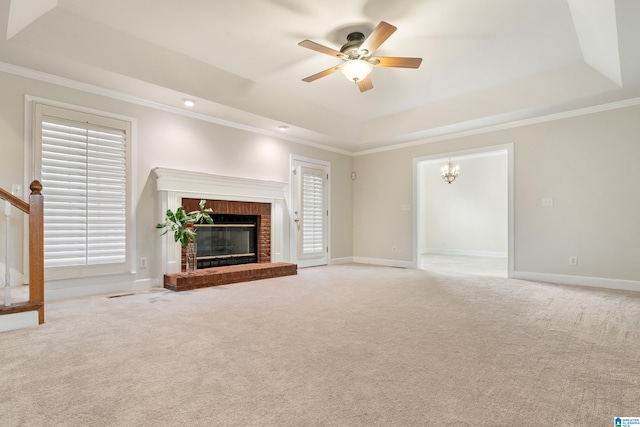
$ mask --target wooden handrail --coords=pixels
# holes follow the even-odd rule
[[[3,189],[0,187],[0,198],[10,202],[14,206],[19,209],[24,213],[29,214],[30,212],[29,204]],[[38,182],[37,180],[33,183]],[[40,189],[42,188],[40,184]]]
[[[37,310],[38,314],[39,324],[44,323],[44,235],[43,228],[44,220],[44,206],[43,195],[41,194],[42,186],[40,182],[36,180],[31,183],[30,187],[31,193],[29,197],[29,204],[0,188],[0,198],[6,200],[19,209],[29,215],[29,303],[6,307],[0,307],[0,314],[8,314],[26,311]]]

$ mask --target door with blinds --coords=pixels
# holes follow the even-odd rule
[[[43,104],[35,104],[35,143],[36,176],[43,183],[44,207],[44,264],[49,277],[79,277],[91,274],[122,272],[126,271],[126,227],[128,136],[130,132],[130,122]]]
[[[329,177],[328,170],[328,165],[311,163],[306,161],[293,160],[293,195],[292,199],[293,203],[293,242],[292,253],[295,257],[294,261],[300,267],[308,267],[328,264],[328,182]]]

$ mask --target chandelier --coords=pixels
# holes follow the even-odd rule
[[[441,169],[442,174],[441,175],[444,180],[448,183],[450,184],[458,177],[459,173],[459,167],[458,165],[454,166],[452,164],[449,158],[449,162],[444,166]]]

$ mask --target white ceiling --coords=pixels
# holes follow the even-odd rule
[[[180,108],[183,97],[198,100],[193,112],[261,131],[274,132],[279,124],[289,125],[287,137],[351,152],[361,152],[404,142],[632,98],[640,96],[640,0],[322,0],[36,0],[3,0],[0,12],[0,31],[7,35],[0,42],[0,61],[82,82],[168,106]],[[308,84],[300,79],[338,64],[341,60],[297,46],[305,38],[339,50],[351,28],[369,33],[381,19],[399,28],[377,51],[377,55],[423,57],[420,69],[375,68],[371,76],[375,89],[362,93],[338,72]]]

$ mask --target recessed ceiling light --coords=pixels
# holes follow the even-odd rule
[[[195,105],[195,101],[190,99],[184,99],[183,102],[184,105],[188,107],[193,107]]]
[[[287,131],[289,128],[289,126],[284,125],[280,125],[279,127],[278,125],[278,130],[282,131],[283,132]]]

